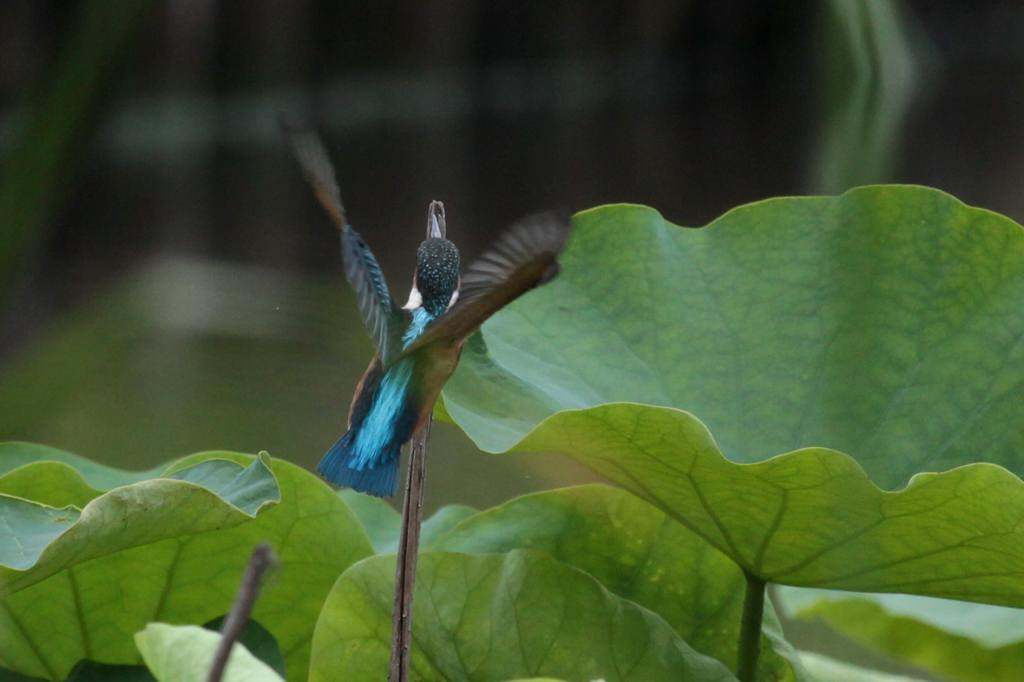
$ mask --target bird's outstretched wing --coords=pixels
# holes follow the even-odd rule
[[[462,276],[458,300],[451,308],[428,325],[420,335],[401,354],[406,356],[442,338],[461,339],[472,333],[494,313],[529,290],[553,278],[558,272],[557,257],[564,247],[569,233],[569,223],[550,215],[544,214],[527,218],[510,227]]]
[[[317,198],[341,233],[341,250],[346,278],[356,294],[362,319],[382,359],[387,363],[401,348],[401,338],[405,321],[403,312],[390,295],[384,275],[375,257],[359,233],[347,224],[334,171],[326,150],[319,136],[312,129],[283,124],[286,137],[306,179],[311,185]]]
[[[360,235],[347,225],[342,231],[342,254],[346,278],[356,294],[363,321],[373,340],[383,362],[388,365],[402,348],[401,339],[405,324],[405,314],[391,297],[382,271],[375,257]]]

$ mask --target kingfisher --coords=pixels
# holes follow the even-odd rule
[[[347,222],[332,164],[320,138],[310,129],[285,129],[290,145],[304,175],[341,236],[341,252],[346,280],[355,291],[362,320],[374,343],[376,353],[357,386],[349,408],[347,431],[329,448],[318,465],[318,473],[329,482],[381,497],[394,495],[397,487],[400,450],[426,421],[443,386],[455,370],[465,340],[494,313],[529,290],[552,279],[558,273],[558,258],[569,236],[569,223],[549,215],[532,216],[511,226],[461,276],[459,249],[447,239],[444,207],[440,201],[431,202],[428,211],[428,236],[417,248],[416,268],[407,302],[401,306],[392,298],[379,263],[359,233]]]

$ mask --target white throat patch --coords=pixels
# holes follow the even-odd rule
[[[422,297],[416,286],[414,284],[410,291],[408,300],[403,307],[404,310],[414,310],[422,306]]]
[[[411,289],[407,302],[401,307],[405,310],[412,311],[422,307],[422,297],[415,284]],[[450,309],[457,301],[459,297],[459,291],[457,288],[452,294],[446,308],[446,310]]]

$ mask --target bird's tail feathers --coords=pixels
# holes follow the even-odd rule
[[[401,443],[390,445],[382,452],[373,465],[364,465],[358,469],[352,467],[355,457],[355,431],[350,430],[331,446],[320,461],[317,470],[325,479],[334,484],[350,487],[357,491],[380,497],[391,496],[396,492]]]

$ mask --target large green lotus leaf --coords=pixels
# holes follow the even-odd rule
[[[877,488],[853,459],[834,451],[810,448],[746,466],[727,461],[702,423],[682,410],[623,404],[613,404],[555,415],[517,446],[525,450],[564,452],[654,504],[718,548],[748,571],[770,582],[851,590],[902,592],[1016,606],[1024,602],[1024,482],[1001,467],[982,463],[942,473],[917,475],[903,490],[888,493]]]
[[[778,582],[868,591],[897,591],[1024,606],[1024,488],[1017,476],[989,463],[906,480],[920,469],[941,469],[983,459],[1020,471],[1024,464],[1024,304],[1024,229],[1002,216],[963,205],[942,192],[918,187],[867,187],[836,197],[777,199],[735,209],[700,231],[668,225],[654,210],[631,206],[606,207],[579,214],[560,277],[501,312],[466,347],[462,364],[444,392],[447,411],[484,450],[539,450],[566,453],[665,510],[757,576]]]
[[[206,678],[221,638],[219,633],[194,625],[176,626],[163,623],[149,623],[146,628],[135,635],[135,641],[144,661],[159,682],[195,682]],[[284,682],[282,678],[269,666],[257,658],[239,641],[232,648],[222,679],[226,682]]]
[[[127,549],[177,537],[236,525],[252,519],[265,506],[278,503],[280,496],[278,484],[269,466],[269,458],[260,458],[245,467],[227,460],[209,459],[169,475],[116,488],[89,501],[80,512],[72,507],[58,509],[8,494],[0,495],[0,510],[5,521],[0,531],[5,541],[0,546],[0,597],[37,583],[67,567]],[[18,481],[34,489],[40,479],[55,483],[53,469],[66,473],[66,465],[48,462],[26,465],[8,474],[6,489],[18,494]],[[72,488],[77,488],[77,480],[69,478],[64,481]]]
[[[788,588],[781,591],[786,610],[798,618],[820,619],[835,629],[861,643],[944,678],[974,682],[1013,682],[1024,678],[1024,610],[905,595],[852,593]]]
[[[495,315],[466,349],[460,367],[443,392],[446,411],[485,451],[508,451],[544,419],[560,411],[622,401],[684,409],[704,420],[730,461],[749,463],[808,446],[828,447],[850,454],[882,488],[900,488],[915,472],[944,470],[983,459],[1024,474],[1024,235],[1021,226],[998,214],[966,206],[947,194],[920,186],[876,186],[854,189],[840,196],[772,199],[734,209],[701,229],[684,229],[667,222],[654,209],[626,205],[602,207],[579,213],[559,277]]]
[[[79,472],[89,486],[98,491],[102,491],[155,477],[163,470],[163,466],[144,471],[130,471],[106,466],[77,455],[45,445],[13,441],[0,443],[0,476],[27,464],[43,461],[52,461],[64,463]]]
[[[736,662],[738,634],[746,581],[740,569],[731,560],[652,505],[624,491],[602,485],[585,485],[523,496],[469,518],[433,542],[434,549],[468,553],[498,553],[521,549],[540,550],[595,577],[608,590],[659,614],[696,650],[731,665]],[[781,630],[769,603],[765,627],[770,636],[763,637],[759,679],[770,680],[793,679],[797,677],[787,659],[797,660],[795,652],[781,639]]]
[[[270,631],[281,647],[289,680],[306,680],[314,623],[333,582],[349,565],[371,553],[370,545],[353,513],[329,487],[304,470],[281,460],[269,461],[280,490],[280,503],[260,511],[256,518],[238,525],[189,535],[175,536],[72,565],[44,580],[6,597],[0,604],[0,667],[53,680],[62,680],[77,660],[87,659],[114,664],[132,664],[140,661],[132,636],[150,621],[202,624],[229,611],[252,548],[259,542],[269,542],[281,561],[277,570],[271,574],[256,604],[253,617]],[[257,459],[236,453],[214,452],[185,457],[168,468],[168,475],[189,476],[190,467],[207,461],[229,460],[249,467]],[[118,488],[93,500],[82,513],[123,489]],[[139,533],[130,522],[115,524],[127,534]],[[175,485],[199,488],[193,483],[174,481]]]
[[[541,676],[578,680],[716,680],[735,680],[721,663],[694,651],[657,615],[604,589],[595,579],[544,554],[519,550],[506,554],[474,555],[428,552],[419,557],[413,628],[412,680],[479,681]],[[353,566],[336,582],[317,624],[311,664],[311,682],[340,680],[376,682],[386,677],[389,656],[394,556],[375,556]]]

